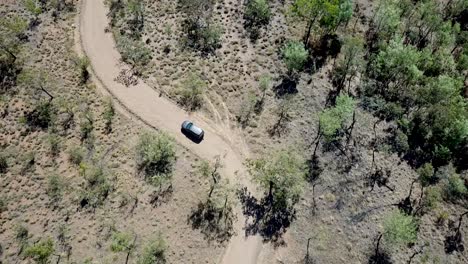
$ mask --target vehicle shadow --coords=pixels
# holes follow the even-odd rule
[[[193,142],[197,144],[199,144],[203,141],[204,137],[200,138],[198,138],[187,132],[183,129],[181,127],[181,130],[180,130],[182,134],[183,134],[189,139]]]

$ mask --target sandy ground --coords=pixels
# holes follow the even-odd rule
[[[122,106],[146,124],[166,132],[173,136],[176,141],[194,153],[204,158],[211,160],[219,154],[223,157],[225,175],[238,183],[248,186],[250,185],[245,173],[242,162],[248,155],[247,149],[234,131],[226,131],[225,126],[218,125],[210,122],[199,115],[186,112],[170,101],[162,97],[153,89],[140,80],[136,86],[127,87],[114,80],[124,67],[121,62],[119,53],[115,48],[115,43],[111,34],[104,32],[108,24],[106,15],[107,11],[103,1],[84,0],[83,2],[80,20],[80,29],[81,41],[84,51],[90,59],[94,73],[103,85]],[[256,236],[245,238],[242,231],[243,216],[239,213],[236,234],[231,240],[222,259],[221,263],[256,263],[262,248],[261,238]],[[195,144],[180,133],[180,123],[187,119],[192,120],[205,130],[205,139],[199,144]]]

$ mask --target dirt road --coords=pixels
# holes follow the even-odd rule
[[[136,86],[126,87],[115,80],[124,66],[120,61],[120,56],[115,47],[115,43],[112,34],[104,32],[108,24],[107,15],[107,9],[104,4],[104,0],[82,0],[80,19],[79,23],[81,44],[82,48],[90,60],[94,75],[102,85],[122,107],[142,121],[151,126],[168,133],[179,143],[194,153],[208,160],[212,160],[216,156],[220,154],[223,158],[224,165],[223,171],[225,175],[240,183],[249,186],[248,181],[245,176],[245,172],[242,162],[248,154],[244,152],[242,147],[232,148],[233,144],[240,146],[235,138],[223,136],[228,133],[232,133],[213,123],[209,122],[200,115],[189,114],[170,101],[160,96],[158,92],[146,85],[141,79]],[[261,238],[257,237],[244,238],[242,227],[244,220],[243,215],[238,215],[237,235],[232,238],[224,255],[214,260],[220,263],[229,264],[255,264],[262,248]],[[187,119],[194,120],[196,124],[205,129],[205,139],[199,144],[195,144],[180,133],[180,124]]]

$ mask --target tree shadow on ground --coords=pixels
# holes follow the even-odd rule
[[[247,219],[246,220],[245,232],[246,236],[255,235],[257,234],[261,236],[264,242],[271,242],[276,247],[285,245],[285,241],[283,239],[283,235],[292,222],[295,218],[295,211],[292,206],[286,207],[272,205],[271,200],[266,196],[259,200],[252,195],[247,190],[247,188],[243,188],[238,191],[238,195],[242,205],[243,212]]]
[[[217,208],[209,202],[199,202],[196,208],[193,209],[191,214],[188,220],[191,224],[193,229],[198,229],[205,237],[209,241],[216,241],[220,243],[228,241],[234,233],[233,224],[236,218],[233,213],[232,208],[227,208],[223,210],[222,208]]]
[[[289,94],[294,94],[298,93],[297,86],[297,79],[291,76],[283,76],[281,83],[273,88],[277,98],[279,98]]]
[[[171,184],[169,187],[164,189],[165,190],[160,190],[153,192],[150,196],[150,203],[153,207],[157,207],[164,203],[166,203],[172,198],[173,194],[173,188]]]
[[[391,264],[393,263],[390,256],[386,250],[380,248],[381,238],[382,240],[382,234],[379,234],[377,238],[375,240],[375,244],[373,252],[371,253],[369,257],[368,264]]]
[[[306,71],[310,71],[315,72],[324,66],[328,57],[336,58],[336,57],[340,52],[342,45],[338,37],[338,35],[334,34],[325,34],[320,40],[313,44],[310,48],[310,55],[309,59],[306,63],[305,68]]]
[[[320,175],[323,171],[324,170],[322,166],[318,156],[317,155],[313,155],[307,162],[306,164],[307,166],[307,171],[306,178],[309,183],[313,183],[318,180]]]

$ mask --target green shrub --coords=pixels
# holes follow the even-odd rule
[[[34,127],[45,129],[53,125],[54,122],[56,117],[56,110],[53,104],[49,101],[41,101],[34,107],[33,111],[29,112],[26,116],[26,122],[29,126]]]
[[[219,26],[208,23],[205,25],[200,25],[200,23],[197,19],[193,20],[190,19],[185,22],[184,30],[187,35],[186,40],[186,44],[191,47],[205,53],[210,53],[214,51],[221,46],[221,37],[223,33],[223,29]]]
[[[448,212],[444,211],[439,211],[437,215],[436,222],[438,225],[442,225],[446,223],[445,222],[449,219],[449,215]]]
[[[47,135],[46,139],[47,143],[49,146],[49,151],[52,156],[57,156],[60,152],[60,146],[61,140],[60,136],[54,133],[51,133]]]
[[[136,40],[131,39],[124,35],[121,35],[117,33],[115,37],[117,45],[116,45],[122,57],[123,61],[132,65],[135,73],[140,74],[144,67],[152,60],[151,51],[142,41]]]
[[[83,161],[84,157],[84,150],[80,147],[73,147],[75,148],[71,148],[68,153],[69,155],[69,159],[73,164],[78,165]]]
[[[106,133],[110,133],[112,129],[112,122],[115,115],[115,109],[111,98],[108,98],[105,102],[104,111],[103,116],[105,124],[105,129]]]
[[[425,196],[423,202],[423,206],[428,209],[431,210],[435,209],[442,200],[442,198],[441,189],[437,186],[431,186],[426,188],[424,194]]]
[[[291,73],[295,71],[301,71],[303,68],[308,57],[308,52],[305,48],[304,44],[302,42],[294,41],[288,41],[282,50],[283,59],[290,74]]]
[[[92,167],[87,167],[87,165],[82,163],[80,166],[80,174],[83,175],[86,181],[80,195],[80,205],[83,207],[88,207],[95,208],[103,204],[109,194],[112,190],[112,186],[109,182],[108,177],[106,173],[102,167],[90,166]]]
[[[271,84],[271,77],[267,74],[263,74],[259,79],[259,88],[262,93],[264,93],[270,88]]]
[[[51,238],[41,241],[30,247],[26,248],[25,254],[26,256],[31,258],[37,263],[41,264],[45,264],[49,262],[49,257],[53,254],[54,250],[54,244]]]
[[[457,199],[462,198],[468,193],[467,188],[463,179],[457,174],[453,174],[453,175],[449,177],[448,182],[445,186],[445,192],[449,200],[450,199]]]
[[[29,232],[27,228],[22,225],[17,225],[15,228],[15,236],[16,240],[22,244],[26,244],[29,237]]]
[[[31,170],[34,166],[36,161],[35,158],[36,153],[32,151],[25,154],[22,158],[22,166],[21,173],[25,173]]]
[[[171,179],[173,169],[176,159],[175,146],[172,138],[164,133],[151,133],[147,132],[142,134],[136,147],[137,160],[137,164],[140,170],[144,172],[146,180],[151,184],[157,186],[161,186],[162,183]]]
[[[86,110],[83,114],[80,124],[80,132],[82,142],[83,140],[90,139],[92,131],[93,131],[94,127],[94,119],[92,113],[89,109],[86,109]]]
[[[127,252],[131,251],[134,247],[133,240],[130,234],[118,232],[114,232],[112,236],[112,242],[110,247],[113,252]]]
[[[48,181],[47,193],[52,203],[56,203],[59,202],[62,197],[62,196],[64,185],[63,181],[60,176],[54,174],[54,175],[49,176]]]
[[[163,238],[159,235],[156,239],[149,241],[144,248],[143,252],[140,255],[137,262],[139,264],[162,264],[166,263],[165,256],[165,252],[167,248],[166,244]]]
[[[427,186],[430,184],[436,183],[435,182],[434,169],[431,163],[426,163],[417,170],[417,171],[419,175],[419,179],[421,183],[423,186]]]
[[[415,220],[412,216],[407,215],[398,210],[395,210],[389,215],[384,219],[384,237],[390,244],[395,245],[403,245],[412,243],[416,241],[417,237],[417,224]]]
[[[205,27],[201,28],[199,32],[199,37],[198,41],[199,49],[206,52],[211,52],[220,47],[221,39],[222,33],[223,35],[223,30],[220,26],[216,25],[210,25],[210,24]]]
[[[398,129],[396,129],[393,136],[392,141],[392,150],[401,155],[407,153],[409,149],[408,137],[407,136],[402,130]]]
[[[340,131],[348,120],[352,117],[356,104],[355,100],[351,97],[345,94],[341,94],[336,98],[336,103],[334,107],[325,109],[319,113],[320,132],[324,135],[326,140],[330,142],[336,138],[336,134]]]
[[[207,86],[206,82],[203,81],[198,75],[194,73],[190,73],[188,77],[182,82],[182,86],[179,92],[180,97],[180,101],[188,110],[192,111],[198,109],[202,105],[203,99],[203,93]]]
[[[246,7],[245,14],[246,26],[249,28],[256,28],[268,24],[270,20],[271,14],[270,8],[269,8],[267,0],[249,0]]]
[[[76,57],[74,60],[74,62],[80,74],[80,79],[82,84],[85,84],[89,79],[90,75],[88,69],[88,68],[90,65],[90,61],[88,57],[84,56],[82,57]]]

